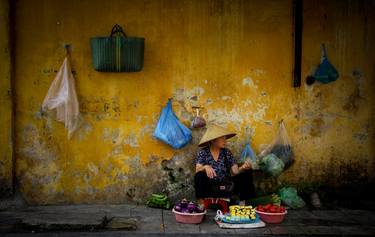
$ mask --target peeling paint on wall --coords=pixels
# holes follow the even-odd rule
[[[252,78],[248,77],[246,78],[244,78],[242,82],[242,85],[250,87],[256,89],[258,89],[258,86],[253,82]]]
[[[268,107],[267,105],[259,105],[257,106],[257,110],[253,115],[253,120],[257,122],[261,120],[265,117],[266,111]]]

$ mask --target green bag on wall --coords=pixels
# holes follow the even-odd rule
[[[143,67],[144,53],[144,38],[134,37],[127,37],[125,33],[120,26],[116,24],[112,29],[111,33],[109,37],[95,37],[90,39],[92,54],[92,61],[94,69],[98,71],[105,72],[134,72],[141,71]]]

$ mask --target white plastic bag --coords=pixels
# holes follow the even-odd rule
[[[281,120],[279,126],[279,131],[277,136],[273,142],[266,147],[258,156],[262,159],[269,154],[273,154],[283,161],[285,168],[288,168],[294,161],[294,156],[292,147],[288,137],[286,129],[283,120]]]
[[[45,98],[42,105],[42,109],[56,110],[56,117],[57,121],[65,123],[65,127],[68,131],[68,139],[70,139],[78,127],[79,121],[79,105],[76,92],[75,86],[75,82],[74,77],[71,71],[70,63],[68,57],[66,57],[54,80],[51,85]]]

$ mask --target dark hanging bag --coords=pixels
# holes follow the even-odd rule
[[[144,55],[144,38],[136,37],[128,37],[120,26],[116,24],[112,29],[111,33],[109,37],[95,37],[90,39],[92,54],[92,61],[94,69],[98,71],[105,72],[134,72],[141,71],[143,67]]]
[[[334,81],[338,79],[339,75],[339,74],[335,68],[329,61],[327,56],[326,49],[324,44],[322,44],[321,47],[322,54],[321,58],[321,62],[314,74],[314,78],[322,83],[326,84]]]

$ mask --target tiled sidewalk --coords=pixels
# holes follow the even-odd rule
[[[240,235],[263,236],[275,235],[280,236],[328,236],[344,236],[349,235],[362,236],[375,236],[375,213],[363,210],[353,210],[338,208],[331,210],[290,210],[282,224],[268,224],[265,228],[253,229],[221,229],[214,223],[213,219],[215,212],[211,209],[202,223],[198,225],[179,224],[175,222],[174,215],[171,211],[149,208],[144,206],[126,205],[73,205],[69,206],[44,206],[28,207],[16,210],[6,210],[0,211],[0,236],[29,236],[31,232],[35,236],[135,236],[158,235],[185,236],[194,236],[202,234],[209,236],[236,236]],[[135,218],[137,222],[137,230],[122,231],[116,231],[105,228],[104,216],[108,219],[114,217]]]

